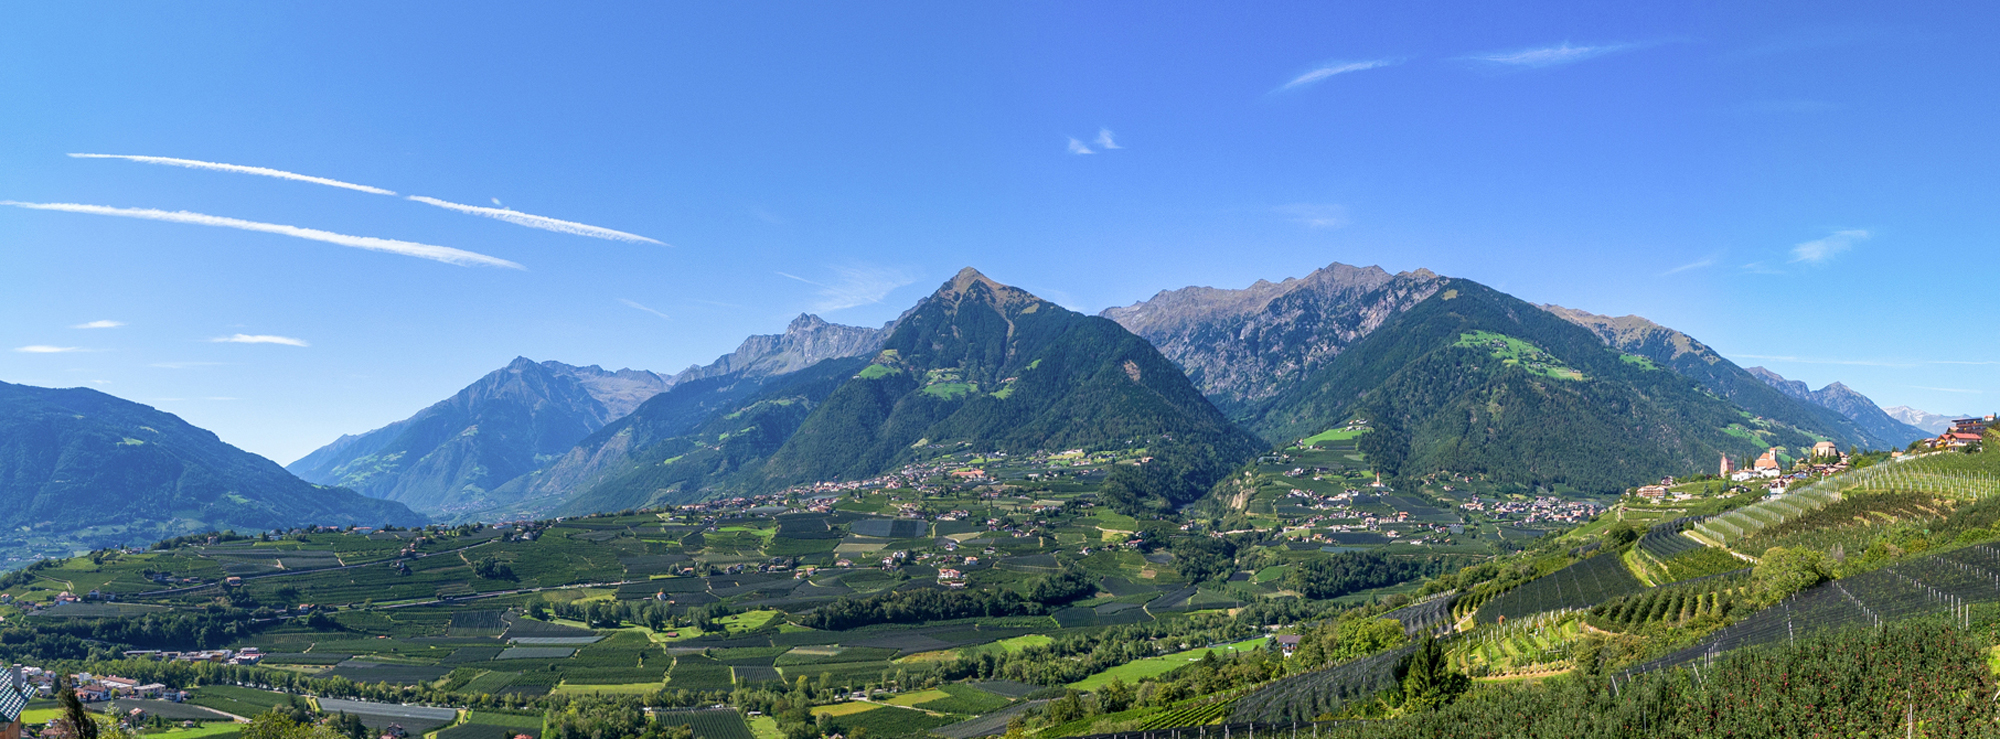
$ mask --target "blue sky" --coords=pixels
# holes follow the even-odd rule
[[[966,265],[1091,313],[1192,283],[1232,288],[1342,262],[1473,278],[1532,301],[1649,317],[1697,336],[1738,361],[1819,385],[1838,379],[1882,402],[1946,412],[1990,411],[2000,398],[1991,285],[1999,274],[2000,48],[1989,36],[2000,12],[1981,4],[1780,3],[1640,6],[1598,3],[978,3],[709,4],[397,3],[9,4],[0,10],[0,211],[0,381],[92,387],[170,411],[284,463],[334,438],[405,417],[515,357],[671,371],[706,361],[807,311],[841,323],[881,324]],[[72,153],[156,157],[265,168],[331,183]]]

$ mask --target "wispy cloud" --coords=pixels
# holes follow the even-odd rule
[[[1116,143],[1112,132],[1107,128],[1101,127],[1094,142],[1101,148],[1107,150],[1113,150],[1125,148]]]
[[[1983,394],[1983,391],[1972,389],[1952,388],[1921,386],[1910,385],[1911,388],[1925,390],[1941,392],[1969,394]]]
[[[74,329],[99,329],[120,327],[127,324],[119,321],[107,320],[98,320],[71,326]]]
[[[84,352],[89,350],[78,347],[70,347],[43,345],[30,345],[15,348],[14,352],[40,354],[69,353]]]
[[[152,164],[262,176],[311,183],[381,195],[396,195],[393,191],[380,188],[268,168],[153,156],[96,154],[87,153],[69,153],[69,157],[87,159],[117,159]]]
[[[606,228],[525,213],[505,208],[493,208],[461,204],[423,196],[408,196],[409,200],[461,212],[495,219],[523,226],[556,232],[602,239],[635,243],[648,243],[666,245],[661,241],[638,235]]]
[[[1288,217],[1287,219],[1314,229],[1326,228],[1337,228],[1347,225],[1350,221],[1345,207],[1337,204],[1319,204],[1300,203],[1277,206],[1273,210]]]
[[[487,266],[526,269],[517,263],[485,255],[453,248],[405,241],[342,234],[314,229],[244,220],[183,211],[112,207],[69,203],[31,203],[12,201],[0,201],[0,205],[32,209],[112,216],[227,228],[282,235],[356,248],[410,256],[463,266]]]
[[[916,280],[905,270],[864,266],[843,266],[829,268],[835,275],[835,279],[823,282],[780,271],[775,274],[821,288],[816,292],[821,299],[812,307],[818,311],[832,311],[880,302],[894,289],[910,284]]]
[[[1067,149],[1069,153],[1077,155],[1085,155],[1097,153],[1080,140],[1073,137],[1067,137]]]
[[[1282,92],[1307,87],[1338,75],[1390,66],[1401,63],[1402,59],[1390,58],[1359,61],[1332,61],[1323,63],[1310,70],[1299,75],[1277,88],[1274,92]]]
[[[1869,239],[1870,235],[1867,230],[1840,230],[1826,237],[1796,245],[1792,249],[1792,262],[1822,263],[1834,256],[1851,249],[1855,243]]]
[[[1469,55],[1465,58],[1473,61],[1513,68],[1542,68],[1566,65],[1609,54],[1637,48],[1637,44],[1624,43],[1592,45],[1573,45],[1567,42],[1554,45],[1501,52],[1492,52]]]
[[[1661,273],[1662,276],[1713,266],[1718,263],[1718,257],[1714,256],[1710,256],[1705,258],[1673,268]]]
[[[632,300],[620,298],[619,302],[629,307],[652,314],[666,320],[672,320],[670,316],[659,311]]]
[[[309,343],[301,339],[290,337],[274,335],[253,335],[239,333],[228,336],[208,339],[212,343],[267,344],[274,344],[299,347],[308,347]]]

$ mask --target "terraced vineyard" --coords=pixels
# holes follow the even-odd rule
[[[1575,613],[1559,612],[1515,620],[1490,628],[1483,628],[1473,634],[1454,640],[1450,654],[1461,669],[1472,675],[1502,675],[1520,672],[1567,668],[1570,645],[1582,634],[1582,622]]]
[[[1196,726],[1214,723],[1228,716],[1236,701],[1231,700],[1210,700],[1187,704],[1168,709],[1143,720],[1137,728],[1144,729],[1153,729]]]
[[[1638,542],[1639,549],[1657,561],[1662,563],[1683,553],[1704,547],[1701,543],[1680,534],[1680,526],[1676,523],[1652,527]]]
[[[1766,528],[1784,523],[1839,501],[1843,494],[1830,486],[1814,485],[1796,489],[1781,497],[1762,501],[1711,518],[1695,525],[1695,531],[1725,547],[1736,544]]]
[[[1701,617],[1726,618],[1736,613],[1739,605],[1748,595],[1748,574],[1739,571],[1719,576],[1663,586],[1603,603],[1590,609],[1589,620],[1593,626],[1608,631],[1632,630],[1653,622],[1680,623]]]
[[[1873,626],[1937,614],[1964,617],[1967,605],[2000,602],[2000,550],[1991,545],[1978,545],[1825,583],[1801,592],[1725,628],[1694,645],[1633,668],[1630,673],[1640,673],[1700,662],[1746,647],[1792,640],[1814,632],[1854,626]]]
[[[1480,624],[1492,624],[1552,611],[1586,608],[1608,600],[1642,590],[1645,586],[1626,569],[1618,556],[1607,553],[1581,560],[1548,575],[1531,581],[1494,597],[1478,609],[1474,619]]]
[[[1427,600],[1386,613],[1382,617],[1396,620],[1404,624],[1406,634],[1413,636],[1417,634],[1427,632],[1440,636],[1451,631],[1454,626],[1452,615],[1458,596],[1455,591],[1436,595]]]
[[[1230,722],[1282,723],[1310,721],[1316,716],[1337,711],[1349,702],[1371,696],[1395,684],[1394,668],[1399,661],[1418,647],[1412,644],[1320,670],[1283,678],[1238,699],[1230,713]]]

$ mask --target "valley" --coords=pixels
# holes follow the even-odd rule
[[[1567,711],[1655,711],[1641,720],[1675,721],[1679,707],[1606,705],[1599,686],[1671,686],[1684,669],[1750,678],[1759,659],[1811,665],[1822,644],[1903,644],[1915,629],[1947,628],[1958,651],[1924,652],[1922,665],[1968,695],[1995,683],[1979,651],[2000,642],[2000,469],[1991,417],[1959,419],[1936,436],[1879,422],[1839,387],[1806,392],[1761,369],[1740,370],[1690,338],[1647,322],[1529,304],[1465,279],[1335,266],[1309,277],[1233,292],[1191,288],[1097,318],[1073,312],[966,268],[882,330],[838,326],[807,316],[708,365],[669,375],[519,359],[406,421],[330,443],[285,471],[189,427],[154,445],[141,435],[179,420],[108,396],[19,388],[22,425],[88,401],[117,413],[72,414],[108,453],[42,469],[42,499],[78,479],[62,470],[131,463],[206,471],[152,494],[222,502],[167,526],[141,513],[18,540],[18,569],[0,578],[0,652],[22,665],[26,717],[50,722],[61,690],[144,736],[251,736],[290,721],[345,735],[593,737],[1019,739],[1290,727],[1355,737],[1434,733],[1447,715],[1531,726]],[[1909,679],[1888,667],[1845,665],[1853,681]],[[1971,704],[1944,698],[1922,707],[1949,723]],[[249,480],[295,492],[250,498]],[[1560,706],[1522,719],[1522,704]]]

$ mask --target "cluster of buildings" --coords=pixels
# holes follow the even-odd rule
[[[1932,449],[1958,449],[1980,443],[1985,431],[1994,426],[1996,415],[1990,414],[1982,418],[1954,419],[1951,426],[1934,439],[1927,442]]]
[[[245,647],[239,650],[220,649],[216,650],[184,651],[139,650],[126,651],[122,654],[129,659],[147,659],[190,662],[213,662],[234,665],[254,665],[260,663],[265,656],[258,647]]]
[[[87,703],[123,698],[160,699],[177,702],[185,701],[189,694],[183,690],[172,689],[157,683],[142,683],[138,680],[112,675],[96,675],[89,673],[77,673],[69,677],[80,701]],[[14,687],[18,687],[30,699],[40,696],[53,696],[57,691],[58,673],[40,667],[15,665],[11,671]]]
[[[1566,500],[1552,496],[1536,496],[1531,499],[1485,501],[1474,495],[1468,502],[1460,504],[1459,508],[1470,511],[1482,511],[1495,520],[1506,520],[1516,516],[1521,524],[1544,523],[1554,523],[1574,525],[1590,520],[1601,513],[1605,507],[1588,501]]]

